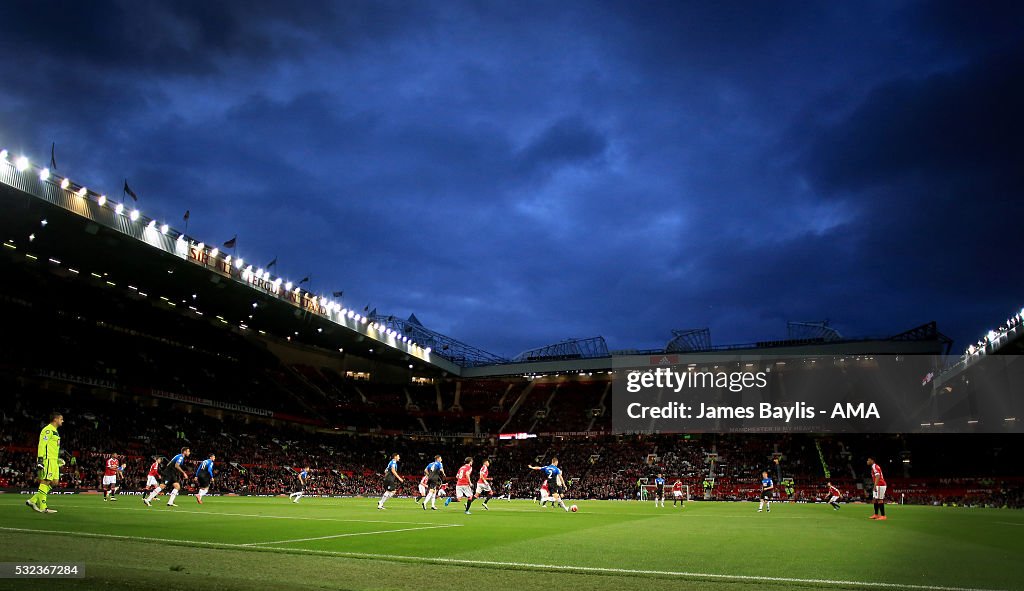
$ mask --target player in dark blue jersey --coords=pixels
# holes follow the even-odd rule
[[[565,483],[562,470],[558,466],[558,459],[553,457],[550,464],[544,467],[531,465],[527,466],[532,470],[536,470],[541,471],[547,481],[548,488],[552,503],[557,502],[567,513],[569,509],[565,504],[561,497],[565,489]]]
[[[385,509],[384,504],[388,498],[395,495],[398,487],[398,483],[404,480],[398,473],[398,463],[400,459],[400,455],[395,453],[387,465],[384,472],[384,483],[385,491],[378,503],[377,509],[381,510]]]
[[[151,506],[152,501],[163,489],[171,489],[168,499],[167,506],[171,507],[175,507],[174,500],[179,493],[183,483],[188,482],[189,477],[182,467],[184,461],[190,454],[190,447],[182,447],[180,453],[174,456],[164,468],[161,477],[163,482],[156,486],[144,500],[144,502],[147,506]]]
[[[422,507],[425,511],[429,501],[432,510],[437,510],[436,505],[436,498],[438,490],[443,480],[447,478],[444,470],[441,455],[434,456],[434,461],[427,465],[423,472],[427,476],[428,482],[427,486],[428,492],[422,503]]]
[[[288,495],[293,503],[297,503],[300,498],[304,495],[305,488],[310,478],[310,470],[308,466],[305,466],[297,475],[298,485],[298,489]]]
[[[214,477],[214,466],[215,454],[211,453],[206,460],[202,461],[196,471],[195,477],[198,485],[198,490],[196,496],[197,503],[202,504],[202,497],[208,494],[210,486],[212,485]]]
[[[660,507],[664,508],[665,498],[665,480],[663,474],[658,474],[654,481],[655,487],[656,487],[654,499],[656,507],[659,507],[659,500],[660,502]]]
[[[767,512],[770,512],[770,507],[774,486],[773,480],[768,475],[768,471],[762,472],[761,487],[761,497],[758,512],[761,512],[767,505]]]

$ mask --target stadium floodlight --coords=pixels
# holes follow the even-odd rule
[[[432,350],[431,347],[426,347],[424,350],[425,353],[427,354],[431,353]]]
[[[998,338],[998,334],[993,330],[990,330],[987,334],[987,338],[989,342],[993,342]]]
[[[236,269],[241,269],[243,264],[243,260],[240,256],[235,262]]]
[[[130,217],[131,221],[137,221],[140,216],[140,212],[136,209],[131,210]]]
[[[9,154],[8,150],[4,149],[3,149],[1,150],[0,151],[0,160],[6,160]]]
[[[196,245],[196,249],[200,251],[203,251],[205,248],[205,244],[204,242],[200,242]]]
[[[65,190],[69,189],[70,183],[69,179],[65,178],[61,181],[60,186],[60,188],[64,190]]]
[[[98,199],[97,201],[98,205],[102,207],[106,204],[107,199],[105,195],[101,195]]]
[[[77,191],[77,195],[83,198],[87,196],[88,192],[87,188],[83,186]]]
[[[120,203],[116,206],[115,210],[116,214],[120,215],[123,214],[124,209],[124,205]]]
[[[290,281],[289,281],[285,283],[285,290],[287,291],[291,291],[293,287],[293,283]]]
[[[41,181],[45,181],[49,179],[50,175],[50,170],[47,168],[43,168],[40,172],[39,177]]]
[[[29,166],[29,162],[26,156],[21,156],[15,161],[16,170],[19,172],[24,172]]]
[[[263,274],[264,272],[262,268],[258,268],[256,272],[256,277],[260,279],[264,278],[263,277]]]
[[[161,234],[165,235],[168,233],[169,229],[169,225],[165,223],[161,227],[160,232],[161,230]]]
[[[150,230],[154,229],[156,225],[156,221],[151,219],[147,225],[147,229]]]
[[[209,253],[210,258],[215,258],[217,257],[219,253],[219,249],[215,247],[211,250],[210,255]]]
[[[294,293],[298,295],[299,294],[301,293],[301,288],[299,287],[295,287],[294,289]]]
[[[368,323],[368,319],[365,317],[364,316],[361,320],[361,321],[364,325]]]
[[[348,310],[347,312],[347,316],[349,319],[353,319],[355,315],[355,312],[352,310]]]

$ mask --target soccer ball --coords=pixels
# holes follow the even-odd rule
[[[575,505],[571,505],[570,510],[572,512],[577,512],[578,510],[578,509],[577,505],[573,504]]]

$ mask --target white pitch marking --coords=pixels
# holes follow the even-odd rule
[[[121,510],[140,511],[157,514],[164,513],[169,514],[214,515],[259,518],[343,522],[371,523],[410,525],[437,525],[433,522],[411,522],[363,519],[348,519],[313,517],[252,514],[244,514],[212,511],[184,509],[180,507],[164,510],[154,503],[154,508],[142,508],[105,506],[102,510]],[[87,508],[94,508],[98,505],[86,504],[61,503],[60,506]]]
[[[687,579],[703,579],[812,584],[842,585],[859,587],[893,589],[911,589],[921,591],[1004,591],[996,589],[874,582],[743,575],[732,575],[713,573],[703,573],[560,565],[549,565],[528,563],[422,557],[317,550],[297,548],[272,548],[239,544],[153,538],[121,535],[5,527],[0,526],[0,530],[7,531],[78,537],[120,539],[170,543],[176,545],[195,545],[214,548],[289,553],[303,553],[346,558],[368,559],[398,562],[415,562],[451,565],[511,567],[525,570],[558,571],[631,575],[648,575],[671,576]]]
[[[365,532],[356,532],[306,538],[263,542],[259,542],[242,544],[242,546],[260,546],[276,544],[284,544],[300,542],[321,540],[357,536],[383,534],[410,531],[415,531],[441,528],[462,527],[462,524],[446,524],[429,526]]]

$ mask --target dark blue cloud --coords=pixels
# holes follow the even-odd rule
[[[1001,218],[1020,215],[1020,116],[1019,6],[907,2],[863,6],[795,3],[518,3],[514,4],[300,3],[283,12],[278,4],[140,3],[14,3],[0,22],[1,75],[10,82],[0,87],[0,144],[41,157],[55,140],[63,173],[113,192],[127,175],[147,212],[179,224],[184,210],[192,210],[189,232],[210,242],[239,235],[239,253],[251,260],[279,259],[279,271],[293,278],[312,274],[316,290],[345,290],[347,305],[418,315],[427,325],[503,355],[568,337],[604,335],[613,348],[661,346],[674,328],[710,326],[715,342],[746,342],[784,336],[786,320],[830,319],[848,335],[893,333],[933,319],[960,341],[970,340],[1019,305],[1020,282],[992,283],[1012,258],[1012,236],[991,231]]]

